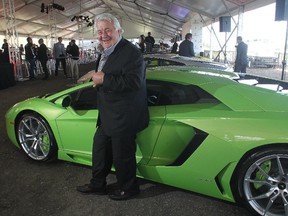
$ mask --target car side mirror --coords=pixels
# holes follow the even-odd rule
[[[66,108],[71,105],[71,96],[69,95],[65,95],[61,97],[56,100],[55,103],[56,104],[65,108]]]

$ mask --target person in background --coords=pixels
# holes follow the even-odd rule
[[[24,49],[23,44],[20,44],[19,51],[21,56],[22,55],[24,54]]]
[[[72,79],[76,78],[77,80],[79,77],[78,61],[79,59],[79,48],[76,44],[74,39],[73,38],[69,44],[70,46],[68,50],[66,50],[67,52],[70,56],[71,60],[71,65],[70,63],[71,69],[71,75]]]
[[[248,64],[248,59],[247,55],[248,47],[246,43],[244,43],[241,36],[238,36],[237,38],[236,53],[236,57],[234,69],[234,72],[246,73],[246,69]]]
[[[140,35],[139,42],[139,44],[138,42],[141,52],[144,53],[145,51],[145,36],[144,35]]]
[[[20,44],[19,50],[20,58],[21,64],[22,62],[22,57],[24,57],[24,49],[23,44]]]
[[[154,45],[155,41],[154,37],[151,36],[151,32],[148,32],[148,36],[145,37],[146,51],[147,52],[152,52],[153,50]]]
[[[194,49],[194,45],[192,41],[191,42],[192,38],[192,34],[191,33],[187,33],[185,36],[185,40],[181,42],[181,44],[179,46],[179,54],[180,56],[193,57],[195,56]]]
[[[136,176],[136,134],[147,127],[149,122],[149,115],[148,111],[145,72],[145,65],[142,53],[136,46],[122,37],[123,31],[117,18],[110,14],[104,13],[96,17],[95,22],[97,38],[104,50],[96,61],[96,72],[92,78],[94,85],[97,89],[97,100],[98,108],[97,129],[94,138],[92,154],[92,177],[89,184],[77,187],[77,191],[87,194],[92,194],[103,195],[107,194],[106,183],[106,178],[114,164],[117,181],[119,189],[109,194],[109,198],[115,200],[124,200],[129,199],[140,193],[139,185]]]
[[[7,41],[7,39],[3,39],[3,43],[2,48],[3,49],[2,58],[4,63],[10,63],[9,52],[9,45]]]
[[[160,42],[160,45],[158,51],[160,53],[164,53],[166,50],[166,48],[163,42]]]
[[[31,37],[27,37],[27,45],[26,43],[24,50],[25,48],[25,57],[26,61],[28,61],[30,65],[29,72],[29,78],[30,80],[34,80],[35,78],[34,70],[36,70],[36,56],[35,49],[33,43],[33,41]]]
[[[70,41],[67,46],[66,49],[66,54],[68,54],[68,56],[70,51],[71,45],[71,41]]]
[[[40,62],[45,75],[44,74],[43,80],[47,80],[49,77],[49,75],[47,67],[48,56],[47,53],[47,48],[42,38],[41,37],[38,41],[39,45],[37,53],[37,58]]]
[[[175,37],[174,42],[171,50],[171,54],[172,53],[176,54],[177,52],[178,46],[178,44]]]
[[[63,68],[64,74],[67,78],[66,65],[66,53],[64,45],[62,42],[62,37],[58,37],[58,42],[54,44],[53,53],[53,55],[56,61],[55,66],[55,76],[58,76],[58,71],[59,63],[61,62]]]

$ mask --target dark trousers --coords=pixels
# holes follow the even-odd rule
[[[146,42],[146,52],[152,52],[152,48],[153,48],[151,43]]]
[[[235,65],[234,72],[246,73],[247,64],[238,64],[236,63]]]
[[[66,70],[66,61],[65,57],[61,58],[56,58],[55,71],[55,76],[59,75],[58,74],[58,70],[59,64],[61,62],[64,72],[64,75],[67,75]]]
[[[48,70],[47,67],[47,60],[41,60],[43,59],[39,60],[41,64],[43,70],[45,74],[45,78],[48,78],[49,76]]]
[[[35,77],[34,72],[35,69],[36,71],[36,59],[34,58],[32,59],[30,59],[29,62],[30,66],[29,71],[29,78],[31,79]]]
[[[92,157],[92,175],[91,184],[96,188],[106,187],[106,178],[110,171],[113,163],[115,168],[117,181],[119,188],[125,191],[139,191],[139,186],[136,177],[136,146],[135,139],[136,135],[124,135],[120,137],[113,137],[107,136],[101,127],[98,127],[94,137]]]

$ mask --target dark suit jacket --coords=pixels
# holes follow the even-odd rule
[[[25,58],[27,61],[31,60],[35,58],[35,53],[33,53],[34,50],[33,45],[32,43],[27,43],[25,46]],[[33,48],[33,51],[32,50]]]
[[[110,136],[118,136],[133,135],[147,127],[149,122],[149,117],[147,103],[147,95],[145,73],[145,66],[142,54],[135,45],[124,39],[121,39],[113,52],[108,58],[102,70],[105,73],[103,85],[98,88],[97,101],[99,112],[97,125],[101,125],[106,134]]]
[[[247,44],[243,43],[245,42],[240,42],[237,47],[237,54],[235,63],[239,65],[246,65],[247,63],[247,52],[248,48]]]
[[[182,41],[179,47],[179,55],[182,56],[191,57],[195,56],[194,50],[194,46],[193,42],[192,42],[188,40],[184,40],[183,43]]]
[[[45,44],[41,44],[38,48],[37,54],[37,58],[41,61],[42,59],[42,61],[46,61],[48,60],[47,49],[46,45]]]
[[[71,47],[71,44],[69,50],[66,49],[67,53],[68,53],[70,54],[72,59],[77,60],[79,59],[79,53],[80,55],[79,51],[79,47],[75,44],[73,45]]]

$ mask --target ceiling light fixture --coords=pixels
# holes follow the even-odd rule
[[[41,3],[41,8],[40,12],[42,13],[46,12],[48,14],[49,11],[53,9],[59,10],[60,11],[64,11],[65,9],[63,6],[56,3],[54,3],[54,1],[50,4],[46,5],[43,3]]]
[[[72,23],[73,21],[77,21],[79,23],[85,22],[89,23],[87,25],[87,27],[90,27],[94,25],[94,20],[92,20],[88,17],[90,16],[78,15],[80,16],[73,16],[71,19]]]

